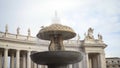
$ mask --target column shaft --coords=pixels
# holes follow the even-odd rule
[[[16,68],[20,68],[20,51],[18,49],[16,52]]]
[[[38,66],[38,68],[40,67],[39,66],[41,67],[40,68],[45,68],[45,65],[39,65]]]
[[[11,53],[11,55],[10,59],[11,57],[10,62],[10,68],[14,68],[14,53]]]
[[[70,63],[69,68],[72,68],[72,64],[71,65]]]
[[[37,68],[37,64],[35,62],[34,64],[34,68]]]
[[[27,53],[27,68],[31,68],[31,61],[30,56],[31,52],[29,50]]]
[[[93,68],[98,68],[98,65],[97,54],[92,58],[93,60]]]
[[[31,68],[34,68],[34,64],[32,60],[31,63]]]
[[[38,65],[38,68],[45,68],[45,66],[42,67],[41,65]]]
[[[5,49],[4,52],[4,68],[8,68],[8,49]]]
[[[26,56],[27,55],[23,54],[23,68],[26,68]]]
[[[100,58],[100,54],[97,55],[98,64],[98,68],[101,68],[101,63]]]
[[[102,53],[100,53],[100,58],[101,64],[101,68],[106,68],[106,64],[105,55]]]
[[[92,68],[92,61],[90,57],[89,60],[89,68]]]
[[[2,52],[0,52],[0,68],[2,68]]]
[[[86,68],[89,68],[89,56],[87,52],[86,54],[86,65],[87,63]]]

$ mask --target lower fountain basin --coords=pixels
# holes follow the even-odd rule
[[[53,65],[51,64],[60,65],[71,64],[76,63],[81,61],[83,57],[81,53],[80,52],[72,51],[43,51],[45,52],[40,52],[32,54],[31,53],[31,57],[32,61],[38,64],[45,65]]]

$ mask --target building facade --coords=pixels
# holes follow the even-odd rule
[[[112,57],[110,58],[106,58],[106,62],[107,68],[120,68],[120,58],[116,57]]]
[[[49,41],[46,41],[35,38],[37,37],[32,37],[31,34],[30,29],[28,29],[28,34],[27,36],[23,35],[20,34],[19,31],[20,28],[17,28],[16,33],[18,34],[13,34],[8,32],[8,27],[6,24],[5,31],[6,32],[0,32],[0,68],[47,68],[47,66],[43,65],[38,65],[32,62],[30,58],[30,55],[35,52],[47,51],[48,49]],[[102,41],[102,37],[99,33],[97,39],[94,38],[93,33],[93,29],[91,28],[89,28],[87,32],[87,34],[85,34],[85,36],[84,40],[80,40],[80,39],[79,35],[76,40],[65,40],[64,43],[66,50],[75,51],[81,52],[83,55],[83,60],[81,62],[69,65],[68,68],[106,68],[106,62],[104,49],[107,45]]]

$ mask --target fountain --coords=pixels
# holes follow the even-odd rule
[[[48,46],[49,51],[40,52],[32,54],[31,53],[31,58],[33,62],[38,63],[36,64],[47,65],[48,67],[49,68],[67,68],[67,65],[70,64],[76,63],[81,61],[82,59],[82,54],[80,52],[72,51],[65,51],[65,48],[63,44],[63,40],[71,39],[72,38],[76,36],[76,34],[70,27],[55,23],[51,25],[46,27],[42,28],[37,35],[38,38],[41,39],[45,40],[49,40],[51,41],[49,47]]]

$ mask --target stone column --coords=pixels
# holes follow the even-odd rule
[[[95,56],[93,56],[92,58],[91,56],[92,68],[95,68]]]
[[[38,68],[46,68],[41,66],[43,65],[38,65]]]
[[[92,58],[93,62],[93,68],[98,68],[98,62],[97,55],[99,54],[97,54]]]
[[[89,68],[89,56],[87,52],[86,55],[86,59],[85,57],[86,61],[86,67],[84,68]]]
[[[72,68],[76,68],[75,64],[72,64]]]
[[[8,49],[4,49],[4,68],[8,68]]]
[[[14,53],[12,51],[10,59],[10,68],[14,68]]]
[[[97,57],[98,64],[98,68],[101,68],[101,63],[100,58],[100,54],[98,54]]]
[[[20,64],[19,68],[22,68],[23,66],[23,57],[20,57],[20,62],[19,60]]]
[[[69,68],[72,68],[72,65],[70,63]]]
[[[83,61],[82,59],[79,63],[79,68],[83,68]]]
[[[30,56],[31,52],[29,50],[27,53],[27,68],[31,68],[31,61]]]
[[[45,68],[48,68],[47,64],[46,66],[45,64]]]
[[[20,68],[20,50],[16,50],[16,68]]]
[[[34,64],[34,68],[37,68],[37,64],[35,62]]]
[[[22,57],[23,59],[23,65],[22,63],[23,67],[24,68],[26,68],[26,55],[24,53]]]
[[[90,57],[89,60],[89,68],[92,68],[92,61]]]
[[[45,68],[45,65],[39,65],[37,66],[41,66],[37,68]]]
[[[34,68],[34,64],[32,60],[31,63],[31,68]]]
[[[79,63],[74,63],[73,65],[72,63],[72,68],[79,68]]]
[[[82,65],[81,63],[82,67],[80,68],[86,68],[86,56],[84,54],[83,56]]]
[[[104,53],[100,53],[100,58],[101,64],[101,68],[106,68],[106,64],[105,55]]]
[[[2,68],[2,52],[0,50],[0,68]]]

